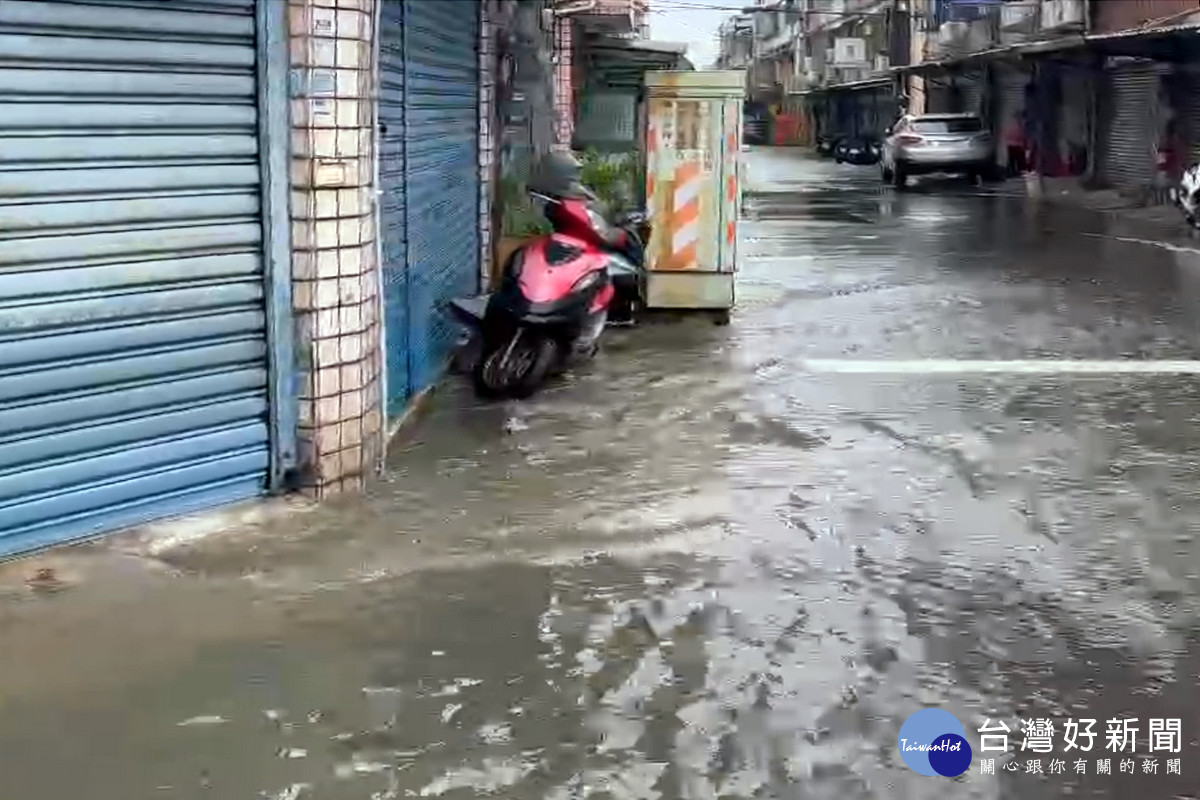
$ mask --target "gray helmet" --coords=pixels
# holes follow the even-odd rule
[[[571,199],[590,199],[590,194],[583,185],[581,178],[582,166],[570,151],[553,151],[541,157],[533,168],[528,187],[531,191],[550,196]]]

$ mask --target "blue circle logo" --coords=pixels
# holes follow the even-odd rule
[[[898,738],[898,745],[901,756],[907,766],[921,775],[955,777],[964,773],[969,769],[972,758],[972,750],[966,739],[964,726],[950,713],[940,709],[929,708],[920,710],[911,715],[901,727]]]

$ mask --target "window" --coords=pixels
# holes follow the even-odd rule
[[[981,132],[983,129],[981,120],[977,118],[957,118],[950,119],[914,120],[911,126],[916,133],[923,134],[941,134],[974,133]]]

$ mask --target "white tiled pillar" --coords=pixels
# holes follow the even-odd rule
[[[300,454],[303,489],[318,498],[360,487],[381,462],[383,450],[381,313],[380,274],[376,245],[374,144],[375,96],[373,64],[374,0],[288,0],[292,75],[292,264],[297,347],[302,370],[300,409]]]

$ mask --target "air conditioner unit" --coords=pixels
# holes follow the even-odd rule
[[[1083,27],[1085,19],[1085,5],[1084,0],[1043,0],[1041,8],[1041,26],[1043,30],[1055,30],[1074,29]]]
[[[840,66],[848,66],[855,67],[868,63],[865,40],[856,37],[835,38],[835,56],[833,63]]]

